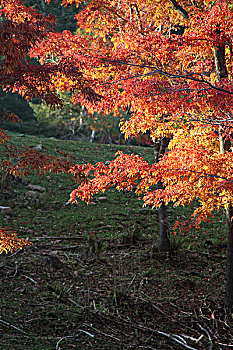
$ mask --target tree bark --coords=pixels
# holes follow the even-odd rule
[[[168,251],[170,248],[170,239],[168,218],[167,209],[167,208],[163,201],[161,205],[158,209],[159,221],[159,240],[157,244],[157,247],[159,251]],[[167,146],[168,146],[170,139],[166,137],[164,137],[156,144],[155,151],[155,163],[159,163],[159,158],[163,156],[165,152]],[[161,181],[159,181],[157,185],[158,190],[159,189],[163,189],[163,185]]]
[[[159,251],[169,251],[170,247],[170,240],[169,227],[167,211],[166,205],[163,202],[159,208],[158,207],[159,221],[159,229],[160,231],[159,240],[157,244],[157,247]]]
[[[170,0],[171,3],[173,8],[182,16],[186,19],[189,19],[189,15],[187,11],[182,7],[178,4],[176,0]]]
[[[214,50],[214,54],[215,64],[216,70],[217,80],[219,80],[223,78],[227,78],[228,76],[226,65],[225,56],[225,45],[220,45],[222,46],[215,47]]]

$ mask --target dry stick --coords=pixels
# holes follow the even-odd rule
[[[210,344],[209,350],[212,350],[213,348],[213,343],[209,332],[207,331],[209,330],[207,330],[199,324],[197,325],[207,334]]]
[[[200,343],[200,340],[205,336],[202,334],[198,337],[200,338],[195,338],[191,336],[188,336],[184,334],[182,334],[182,337],[189,339],[193,341],[197,344],[199,341]]]
[[[91,328],[97,332],[107,337],[109,337],[115,340],[120,341],[122,340],[118,338],[103,332],[97,329],[96,328],[89,324],[84,324],[87,326]]]
[[[143,294],[148,298],[151,303],[151,304],[153,307],[167,318],[170,320],[171,317],[169,316],[161,310],[158,306],[153,303],[150,296],[142,291],[141,290],[141,294]],[[141,300],[146,301],[146,299],[140,298]]]
[[[131,288],[136,277],[136,273],[133,278],[127,288],[124,292],[125,296]]]
[[[80,245],[74,245],[76,246],[64,247],[57,247],[56,250],[71,250],[75,249],[80,248]]]
[[[68,261],[70,260],[68,255],[64,252],[64,254]]]
[[[233,344],[226,344],[218,342],[216,343],[222,346],[229,347],[233,347]]]
[[[71,336],[67,336],[60,338],[56,345],[56,350],[61,350],[61,348],[59,346],[59,342],[60,344],[62,340],[70,338],[75,338],[79,336],[78,334]],[[84,330],[80,329],[77,330],[80,332],[82,332],[88,335],[93,338],[94,338],[94,335]]]
[[[89,321],[90,311],[90,288],[88,288],[87,303],[87,318]]]
[[[38,283],[30,277],[26,275],[21,275],[23,276],[31,281],[36,284]]]
[[[85,309],[85,307],[81,305],[80,305],[73,300],[74,299],[68,298],[69,301],[78,307],[82,309]]]
[[[188,345],[176,338],[177,337],[182,338],[179,336],[167,333],[157,330],[149,328],[144,326],[138,325],[132,322],[124,320],[121,319],[121,317],[119,317],[121,320],[126,323],[131,325],[132,326],[141,330],[143,330],[148,331],[153,333],[162,335],[170,339],[171,339],[177,343],[188,349],[193,350],[197,350],[197,349],[192,347]]]
[[[1,315],[0,318],[0,322],[15,329],[21,333],[26,334],[28,334],[19,328],[13,325],[8,322],[1,319]]]
[[[80,263],[82,267],[87,267],[87,265],[77,257],[75,259]]]
[[[57,240],[55,239],[64,240],[70,240],[75,239],[79,240],[80,239],[85,239],[82,237],[64,237],[54,236],[56,237],[52,236],[54,237],[48,236],[44,236],[40,237],[35,237],[30,240],[34,240],[44,239]]]
[[[18,264],[16,260],[15,262],[15,272],[13,276],[14,278],[17,274],[18,270]]]
[[[202,333],[199,338],[196,340],[196,343],[197,345],[199,341],[200,343],[200,341],[204,336]]]
[[[116,259],[114,255],[113,269],[113,273],[114,287],[114,297],[116,305],[117,306],[118,306],[116,294],[117,290],[117,284],[116,269]]]
[[[16,255],[23,250],[19,249],[17,251],[9,255],[9,257],[15,256]]]

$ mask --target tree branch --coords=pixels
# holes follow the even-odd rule
[[[190,19],[189,18],[188,12],[179,5],[176,0],[168,0],[171,2],[172,6],[174,9],[175,10],[186,19]]]
[[[204,79],[203,75],[199,73],[179,74],[172,74],[167,72],[160,69],[155,69],[155,67],[147,65],[144,65],[129,63],[121,61],[108,59],[104,58],[99,58],[103,61],[106,61],[113,64],[114,65],[126,65],[136,67],[153,69],[152,72],[140,74],[133,76],[131,76],[117,80],[118,81],[113,81],[101,84],[104,85],[108,84],[110,85],[121,81],[130,79],[138,77],[145,76],[153,75],[157,73],[172,79],[179,79],[190,80],[206,84],[212,89],[214,89],[218,91],[227,93],[233,95],[233,91],[222,88],[218,86],[212,84],[208,81]]]
[[[233,183],[233,180],[227,178],[223,176],[219,176],[214,174],[205,173],[200,171],[198,171],[187,169],[171,168],[169,169],[164,170],[167,171],[174,171],[185,172],[189,172],[193,173],[200,174],[200,177],[208,177],[220,179],[224,180],[228,182]]]

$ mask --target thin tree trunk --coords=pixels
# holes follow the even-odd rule
[[[228,240],[227,257],[227,281],[225,297],[225,305],[230,308],[233,308],[233,220],[232,222],[233,214],[233,209],[231,205],[228,205],[227,210],[226,208],[227,226],[227,236]]]
[[[79,121],[79,126],[82,127],[83,125],[84,118],[85,114],[85,107],[83,106],[81,106],[80,114]]]
[[[161,205],[158,209],[159,221],[159,240],[157,244],[158,249],[161,251],[168,251],[170,248],[170,239],[168,218],[167,209],[167,208],[163,201]],[[168,146],[170,139],[166,137],[164,137],[156,144],[155,151],[155,163],[159,163],[159,158],[163,156],[165,152],[167,146]],[[159,181],[157,185],[158,190],[159,189],[163,189],[163,185],[161,181]]]
[[[233,308],[233,210],[232,205],[228,204],[226,209],[227,231],[228,246],[227,249],[227,279],[225,295],[225,305],[230,308]],[[223,78],[227,78],[228,76],[226,65],[225,56],[225,45],[223,45],[214,48],[214,54],[216,71],[217,79],[219,80]],[[219,128],[219,133],[220,153],[223,154],[230,151],[231,143],[227,141],[223,135],[225,130],[221,124]]]
[[[45,1],[46,0],[41,0],[42,14],[45,15],[46,8]]]
[[[222,78],[227,78],[228,75],[227,72],[225,57],[225,45],[221,45],[223,46],[216,47],[214,48],[214,52],[215,64],[216,70],[217,80],[219,80]]]
[[[225,295],[225,305],[230,308],[233,308],[233,209],[232,207],[229,203],[226,209],[227,231],[227,239],[228,243],[227,252],[227,279]],[[222,126],[221,127],[220,125],[219,130],[219,131],[220,153],[224,155],[225,151],[229,151],[230,146],[229,143],[224,142],[224,139],[223,134],[224,130]]]
[[[90,142],[92,143],[94,141],[95,135],[95,129],[93,129],[91,133]]]

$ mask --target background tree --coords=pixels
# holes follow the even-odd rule
[[[32,1],[30,0],[26,0],[23,4],[27,7],[31,7],[40,13],[45,17],[52,13],[56,17],[56,21],[54,21],[54,30],[61,31],[67,29],[74,33],[76,30],[76,22],[74,17],[78,11],[75,7],[65,7],[61,5],[61,1],[57,0],[50,4],[47,3],[43,0]],[[35,118],[32,110],[25,99],[21,98],[17,93],[13,94],[8,94],[2,91],[0,93],[0,112],[2,116],[6,112],[14,113],[18,115],[22,121],[31,122],[35,123]],[[19,130],[25,129],[22,124],[13,126],[8,123],[7,125],[3,124],[5,126]],[[4,17],[2,15],[2,22]]]
[[[0,85],[4,92],[16,92],[27,100],[36,97],[50,105],[62,105],[62,101],[57,92],[58,88],[52,83],[59,74],[61,85],[68,81],[71,74],[73,78],[73,86],[80,87],[80,91],[84,90],[85,94],[87,93],[84,79],[78,67],[71,73],[69,65],[61,66],[50,60],[45,66],[41,66],[34,60],[30,58],[30,50],[35,44],[44,39],[55,23],[55,17],[51,15],[43,18],[42,14],[31,8],[26,6],[19,0],[6,1],[0,0],[0,38],[1,42],[0,51]],[[6,158],[0,166],[0,171],[6,171],[15,176],[24,174],[35,169],[48,169],[56,164],[57,168],[62,169],[59,162],[45,156],[36,153],[31,150],[18,150],[9,143],[9,138],[0,128],[0,141],[6,144],[6,153],[19,158],[15,163]],[[29,243],[24,240],[18,239],[14,231],[9,230],[6,232],[0,227],[1,234],[0,241],[1,242],[0,251],[6,251],[19,248]],[[18,120],[18,117],[13,113],[5,113],[0,117],[13,121]],[[64,80],[62,84],[62,76]]]
[[[90,134],[89,128],[87,124],[87,111],[79,105],[75,106],[76,105],[70,103],[70,96],[67,92],[59,95],[63,102],[63,108],[56,107],[52,108],[44,102],[43,103],[29,102],[29,104],[32,109],[39,126],[43,131],[44,135],[48,129],[48,131],[53,130],[53,136],[65,138],[70,139],[76,139],[82,133],[86,133]]]

